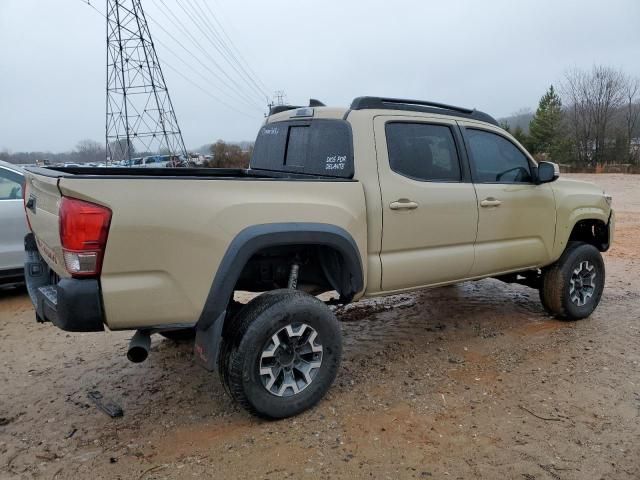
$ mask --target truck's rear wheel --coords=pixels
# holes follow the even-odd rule
[[[539,291],[541,300],[544,307],[549,313],[562,320],[578,320],[589,316],[595,309],[599,303],[603,291],[605,280],[605,269],[603,260],[599,251],[592,245],[580,242],[571,242],[558,261],[543,272],[542,283]]]
[[[282,418],[295,415],[315,405],[326,393],[336,376],[340,362],[342,349],[340,327],[333,313],[319,300],[303,292],[292,290],[276,290],[259,296],[246,305],[234,318],[226,332],[220,360],[220,374],[231,396],[246,409],[256,415],[268,418]]]

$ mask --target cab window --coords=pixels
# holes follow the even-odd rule
[[[454,139],[450,127],[442,125],[419,123],[389,122],[386,126],[386,136],[390,168],[395,172],[406,177],[420,181],[461,181],[461,173],[458,155]]]
[[[326,176],[345,178],[352,178],[354,174],[353,144],[351,128],[348,122],[341,120],[329,119],[314,119],[312,120],[295,120],[270,123],[263,126],[258,134],[250,164],[251,169]]]
[[[523,152],[510,141],[501,135],[483,130],[467,128],[466,133],[467,144],[473,161],[474,179],[475,183],[532,183],[531,169],[529,161]]]

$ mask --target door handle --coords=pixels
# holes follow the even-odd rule
[[[396,201],[390,203],[389,207],[393,210],[412,210],[418,208],[418,203],[403,198]]]
[[[492,197],[488,197],[480,202],[481,207],[496,207],[500,206],[502,202]]]

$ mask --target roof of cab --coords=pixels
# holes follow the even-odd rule
[[[291,120],[301,120],[313,118],[316,119],[320,118],[331,119],[343,119],[348,110],[347,108],[333,107],[296,107],[273,114],[266,118],[266,123],[277,122]]]
[[[311,118],[346,118],[348,112],[356,110],[388,110],[418,112],[456,117],[488,123],[499,127],[498,122],[487,113],[473,109],[429,101],[366,96],[354,99],[349,109],[343,108],[328,107],[316,100],[310,100],[309,106],[302,106],[280,105],[272,107],[266,121],[268,123],[290,120],[301,120]]]

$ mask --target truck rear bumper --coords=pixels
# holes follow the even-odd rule
[[[46,263],[39,254],[33,234],[29,233],[25,238],[25,280],[30,297],[36,311],[36,317],[39,322],[51,322],[60,329],[72,332],[95,332],[104,330],[104,319],[99,282],[95,279],[75,279],[67,278],[59,279],[50,270]]]

